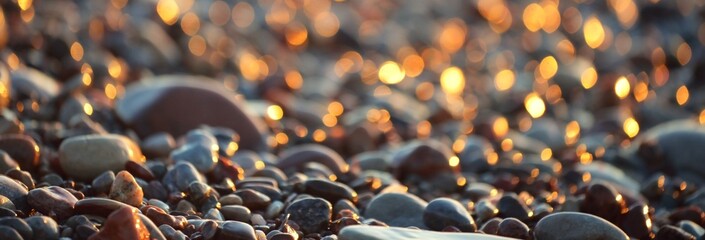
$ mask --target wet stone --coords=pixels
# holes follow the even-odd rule
[[[48,216],[54,217],[60,220],[70,217],[73,213],[74,205],[79,200],[66,190],[60,187],[51,186],[46,188],[37,188],[29,191],[27,201],[31,207]]]
[[[332,205],[324,199],[318,198],[307,198],[298,200],[290,204],[286,209],[285,213],[290,214],[290,219],[297,223],[304,233],[317,233],[324,229],[326,229],[332,217]]]
[[[451,226],[455,227],[464,232],[474,232],[478,229],[473,219],[463,205],[453,199],[445,198],[437,198],[428,203],[424,211],[423,218],[425,225],[429,227],[430,229],[438,231],[442,230],[446,227]]]
[[[625,233],[613,224],[599,217],[589,214],[573,212],[561,212],[546,216],[537,223],[534,229],[534,238],[540,240],[565,239],[584,239],[588,240],[609,239],[629,239]]]
[[[426,227],[423,222],[424,210],[428,203],[416,196],[406,193],[384,193],[376,196],[369,202],[363,214],[367,218],[373,218],[383,222],[390,226],[403,227],[408,227],[412,226],[424,229]]]
[[[150,233],[138,214],[138,210],[133,208],[121,208],[110,214],[98,233],[90,237],[89,240],[114,239],[124,239],[147,240],[149,239]]]
[[[117,172],[124,169],[125,163],[130,160],[142,163],[145,161],[140,150],[134,142],[124,136],[116,135],[85,135],[70,138],[63,141],[59,149],[60,159],[59,161],[64,172],[68,175],[79,180],[85,181],[89,181],[108,170]]]

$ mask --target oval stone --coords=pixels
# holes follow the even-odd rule
[[[82,181],[89,181],[106,171],[110,170],[116,172],[124,169],[125,163],[131,160],[142,164],[145,160],[138,146],[133,141],[123,136],[110,134],[108,135],[87,135],[74,137],[64,140],[60,146],[59,151],[59,162],[64,172],[71,177],[75,178]]]
[[[627,235],[615,225],[599,217],[588,214],[576,212],[562,212],[560,213],[550,214],[539,221],[534,228],[534,239],[539,240],[568,239],[600,240],[601,239],[630,239]]]
[[[265,124],[259,119],[246,112],[243,101],[236,99],[234,94],[225,91],[224,87],[205,77],[169,75],[144,80],[127,88],[124,97],[117,101],[115,110],[119,118],[136,131],[139,136],[144,137],[161,132],[165,132],[178,137],[202,125],[206,125],[229,128],[238,133],[242,140],[239,144],[242,149],[257,150],[266,150],[267,146],[263,136],[266,131]]]

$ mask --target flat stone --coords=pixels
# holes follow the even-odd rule
[[[71,177],[75,178],[82,181],[89,181],[109,170],[116,172],[124,169],[126,162],[131,160],[140,163],[144,163],[145,159],[137,145],[129,139],[120,135],[108,134],[110,135],[87,135],[72,137],[63,141],[59,149],[60,158],[59,162],[64,172]]]
[[[240,148],[258,151],[268,149],[263,136],[266,132],[265,124],[259,119],[254,117],[246,111],[242,100],[235,99],[232,93],[225,91],[224,87],[205,77],[168,75],[155,77],[151,79],[145,79],[138,83],[128,86],[124,96],[117,101],[115,109],[117,116],[121,119],[141,136],[145,137],[160,132],[165,132],[177,137],[181,136],[191,130],[203,125],[229,128],[238,133],[242,140],[239,144]]]
[[[43,214],[51,217],[55,217],[60,220],[65,219],[72,216],[74,207],[78,199],[68,191],[63,188],[54,186],[43,188],[37,188],[29,191],[27,200],[30,206]]]
[[[243,222],[249,222],[249,221],[251,217],[251,211],[247,207],[234,205],[229,205],[225,206],[222,206],[220,210],[220,211],[225,219],[226,220],[233,220]]]
[[[599,240],[604,239],[623,239],[628,240],[629,238],[623,231],[613,224],[599,217],[588,214],[576,212],[561,212],[548,215],[540,220],[536,225],[534,229],[534,239],[539,240],[569,239]]]
[[[326,180],[318,179],[311,179],[304,182],[304,192],[311,195],[323,198],[331,202],[336,202],[342,199],[345,199],[353,202],[357,202],[358,197],[356,192],[352,189],[346,185],[341,183]]]
[[[361,239],[370,240],[426,240],[433,239],[456,240],[466,240],[470,239],[475,240],[509,240],[514,238],[509,238],[486,234],[478,233],[455,233],[430,231],[396,227],[385,227],[373,226],[357,225],[343,228],[338,235],[338,239],[343,240],[357,240]]]
[[[316,162],[325,166],[338,176],[349,171],[349,166],[339,154],[333,150],[322,145],[314,144],[305,144],[287,149],[280,154],[280,159],[276,166],[280,169],[294,169],[298,171],[302,170],[307,163],[312,162]]]
[[[427,202],[414,195],[406,193],[397,193],[391,192],[378,195],[369,202],[363,214],[367,218],[372,218],[384,222],[390,226],[401,227],[406,227],[413,226],[423,229],[427,228],[423,222],[423,218],[424,210],[427,206]]]

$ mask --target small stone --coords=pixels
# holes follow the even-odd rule
[[[137,207],[141,206],[143,197],[143,192],[141,187],[137,183],[135,179],[129,172],[125,171],[120,171],[116,176],[111,187],[109,198],[121,202],[125,203],[129,205]]]
[[[156,179],[153,173],[148,168],[137,162],[133,161],[127,161],[125,165],[125,170],[133,175],[134,177],[139,178],[148,182]]]
[[[480,231],[481,231],[488,234],[494,234],[496,235],[499,229],[499,225],[502,221],[501,219],[497,218],[493,218],[491,219],[490,219],[481,226]]]
[[[68,191],[63,188],[54,186],[43,188],[37,188],[29,191],[27,200],[30,206],[45,215],[62,220],[70,217],[73,213],[74,206],[78,200]]]
[[[648,214],[648,206],[642,204],[638,204],[630,208],[630,210],[625,214],[623,219],[621,222],[621,227],[628,236],[633,237],[639,239],[648,239],[652,238],[651,220]]]
[[[627,211],[623,197],[617,192],[615,188],[608,184],[599,182],[592,184],[589,186],[585,194],[585,198],[580,206],[581,213],[583,212],[595,215],[614,223],[619,219],[621,214]]]
[[[282,211],[284,207],[284,203],[280,201],[275,201],[271,203],[267,208],[264,215],[266,218],[271,219],[279,216]]]
[[[3,195],[0,195],[0,207],[1,207],[9,209],[15,209],[15,206],[13,202],[8,198]]]
[[[191,163],[199,172],[204,173],[210,172],[214,167],[218,160],[218,149],[217,145],[207,145],[202,144],[198,143],[192,143],[183,146],[171,152],[170,158],[175,162],[186,161]],[[215,148],[211,147],[215,146]]]
[[[141,148],[146,156],[155,158],[160,157],[167,157],[170,153],[175,147],[175,141],[172,135],[162,132],[151,135],[142,141]]]
[[[684,231],[689,233],[694,236],[704,236],[705,234],[705,229],[699,225],[691,221],[687,220],[683,220],[678,223],[678,227],[682,229]]]
[[[173,168],[168,171],[165,175],[162,181],[164,185],[170,192],[179,191],[186,191],[189,185],[194,181],[205,182],[205,180],[201,174],[197,171],[193,165],[188,162],[182,162],[176,163]]]
[[[121,208],[135,208],[129,205],[111,199],[103,198],[88,198],[77,201],[74,207],[74,214],[86,214],[95,215],[103,217],[107,217],[113,212]]]
[[[219,226],[220,230],[216,235],[214,239],[217,240],[257,240],[257,238],[254,229],[248,224],[236,221],[226,221]]]
[[[453,199],[447,198],[437,198],[430,202],[429,202],[424,211],[423,219],[426,226],[433,230],[440,231],[446,227],[451,226],[455,227],[464,232],[474,232],[478,229],[473,219],[463,205]]]
[[[87,135],[72,137],[63,141],[59,149],[59,161],[64,172],[68,175],[79,180],[88,181],[93,179],[104,172],[109,170],[117,172],[124,169],[125,163],[131,160],[142,164],[145,160],[140,150],[134,142],[122,135],[109,135]]]
[[[2,150],[0,150],[0,172],[4,173],[11,169],[16,169],[20,168],[20,167],[16,161],[6,152]]]
[[[0,219],[0,225],[9,227],[13,229],[23,237],[21,238],[27,239],[31,239],[34,234],[31,227],[27,224],[27,222],[22,219],[15,217],[3,217],[1,218]]]
[[[480,221],[485,221],[494,217],[499,213],[499,211],[496,206],[486,199],[485,199],[478,201],[475,206],[475,212],[477,216],[477,220]]]
[[[55,221],[51,218],[44,216],[32,216],[24,219],[26,223],[30,226],[33,232],[33,237],[31,238],[35,240],[50,239],[59,239],[59,227]]]
[[[449,163],[451,159],[459,160],[448,146],[436,140],[427,140],[423,141],[412,141],[400,149],[393,155],[392,166],[394,174],[397,179],[404,180],[410,175],[416,175],[424,179],[432,177],[439,174],[449,174],[458,173],[460,170],[458,163],[453,164]]]
[[[290,215],[290,219],[297,223],[301,229],[305,234],[322,232],[320,230],[326,229],[332,217],[332,207],[331,203],[321,198],[306,198],[295,201],[287,207],[285,212]]]
[[[210,219],[219,221],[223,221],[226,220],[223,214],[222,215],[222,211],[215,208],[211,208],[203,217],[205,219]]]
[[[509,217],[516,218],[520,220],[528,220],[530,216],[530,211],[524,203],[518,199],[517,195],[513,193],[508,193],[510,194],[505,193],[505,195],[501,197],[497,204],[497,207],[499,211],[499,216],[503,218],[507,218]]]
[[[423,229],[427,227],[423,224],[423,218],[424,210],[428,203],[414,195],[406,193],[384,193],[376,196],[369,202],[363,214],[367,218],[373,218],[383,222],[390,226],[403,227],[415,226]]]
[[[220,210],[225,220],[233,220],[248,223],[251,217],[251,211],[247,207],[234,205],[229,205],[225,206],[223,206]]]
[[[280,154],[280,159],[276,166],[280,169],[290,169],[298,171],[301,171],[307,163],[312,162],[320,163],[329,169],[332,170],[335,175],[340,176],[343,174],[348,172],[348,165],[338,153],[331,149],[321,145],[315,144],[305,144],[303,145],[299,145],[295,147],[287,149]]]
[[[150,240],[150,233],[138,214],[138,210],[134,208],[120,208],[109,215],[107,219],[104,223],[99,233],[90,237],[89,240],[100,240],[121,239]]]
[[[95,193],[105,193],[105,194],[109,193],[114,180],[115,180],[115,174],[111,171],[106,171],[100,175],[93,180],[92,183],[92,188]]]
[[[498,226],[497,235],[515,238],[523,239],[527,239],[529,235],[529,228],[527,225],[515,218],[506,218],[500,222]]]
[[[539,240],[570,239],[601,240],[599,239],[621,239],[628,240],[629,238],[623,231],[613,224],[599,217],[589,214],[574,212],[561,212],[548,215],[539,221],[534,228],[534,237]]]

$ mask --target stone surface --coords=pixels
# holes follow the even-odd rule
[[[236,99],[221,86],[210,80],[203,77],[170,75],[156,77],[152,79],[145,79],[128,87],[124,95],[116,104],[115,110],[118,116],[141,136],[145,137],[160,132],[165,132],[177,137],[181,136],[190,130],[198,127],[203,124],[213,126],[224,127],[232,129],[240,135],[242,140],[239,144],[241,148],[260,151],[267,148],[264,140],[265,126],[260,119],[252,117],[245,109],[242,101]]]
[[[31,238],[35,240],[52,239],[59,239],[59,227],[56,222],[51,218],[44,216],[32,216],[24,219],[26,223],[30,226],[33,232],[33,237]]]
[[[193,143],[183,146],[171,152],[170,158],[176,162],[183,161],[187,161],[194,165],[197,170],[202,173],[207,173],[213,169],[218,160],[218,150],[217,145],[211,145],[216,147],[214,148],[208,145]]]
[[[110,194],[107,196],[112,199],[132,206],[139,207],[142,203],[143,197],[144,195],[141,187],[137,183],[135,179],[129,172],[125,171],[120,171],[116,176],[111,187]]]
[[[311,179],[304,182],[304,192],[312,195],[321,197],[331,202],[336,202],[342,199],[349,200],[353,202],[357,202],[358,197],[356,192],[345,184],[326,180],[318,179]]]
[[[3,135],[0,139],[0,149],[8,153],[20,166],[22,170],[30,171],[35,169],[39,164],[40,150],[39,146],[34,139],[29,136],[21,134],[11,134],[9,135]]]
[[[324,229],[326,229],[331,219],[332,213],[332,207],[331,203],[321,198],[304,198],[306,199],[301,199],[294,202],[286,208],[285,213],[290,214],[290,219],[296,222],[305,234],[312,233],[317,233]]]
[[[52,186],[45,188],[37,188],[29,191],[27,199],[30,206],[45,215],[56,218],[60,220],[65,219],[72,216],[74,207],[78,199],[68,191],[60,187]]]
[[[109,134],[111,135],[86,135],[74,137],[64,140],[59,148],[60,158],[59,162],[64,172],[71,177],[75,178],[82,181],[89,181],[106,171],[110,170],[115,172],[123,170],[126,162],[131,160],[142,164],[145,160],[138,146],[131,140],[123,136]]]
[[[427,205],[427,202],[417,197],[417,196],[406,193],[384,193],[378,195],[369,202],[363,214],[367,218],[373,218],[383,222],[390,226],[403,227],[413,226],[425,229],[426,227],[423,222],[423,218],[424,210]]]
[[[467,210],[464,206],[455,200],[448,198],[437,198],[428,203],[424,211],[423,218],[425,225],[431,229],[436,231],[440,231],[449,226],[455,227],[464,232],[473,232],[477,230],[477,226]]]
[[[357,226],[350,226],[343,228],[338,236],[340,240],[357,240],[361,239],[370,240],[426,240],[433,239],[456,240],[466,240],[470,239],[477,240],[509,240],[514,238],[509,238],[492,235],[477,233],[456,233],[440,232],[420,230],[396,227],[389,227],[367,226],[359,225]]]
[[[225,219],[226,220],[233,220],[243,222],[249,222],[249,221],[251,217],[251,212],[247,207],[234,205],[229,205],[221,207],[220,211]]]
[[[187,162],[179,162],[171,169],[166,173],[162,181],[167,190],[172,191],[186,191],[191,182],[195,181],[204,182],[205,180],[201,174],[197,171],[193,165]]]
[[[588,240],[611,239],[630,239],[624,232],[614,225],[606,220],[593,215],[575,212],[561,212],[546,216],[537,223],[534,229],[534,239],[539,240],[568,239],[583,239]]]
[[[315,144],[305,144],[290,148],[284,151],[279,155],[280,159],[276,166],[283,170],[292,168],[298,171],[302,170],[306,163],[311,162],[316,162],[322,164],[335,173],[333,174],[340,175],[349,171],[349,166],[339,154],[333,150],[324,146]]]
[[[459,163],[457,158],[449,147],[435,140],[427,140],[425,141],[413,141],[405,145],[394,154],[392,162],[393,173],[397,179],[403,180],[410,175],[416,175],[424,178],[428,178],[440,174],[456,173],[460,171]],[[456,158],[454,163],[451,165],[451,158]]]

